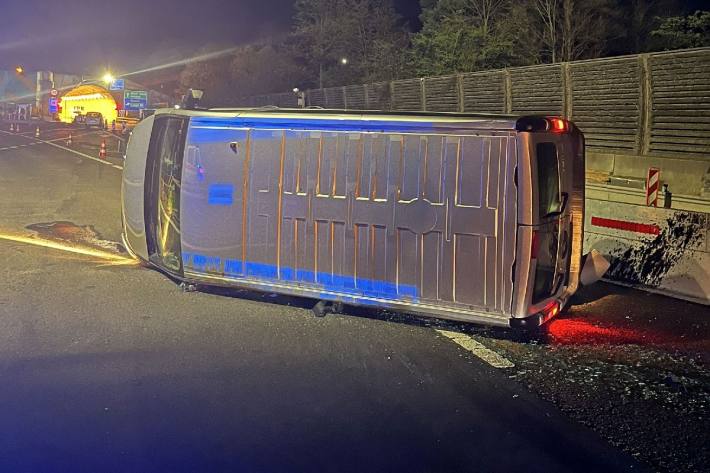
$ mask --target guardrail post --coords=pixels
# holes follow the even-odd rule
[[[652,115],[652,96],[651,73],[649,63],[649,54],[639,54],[640,87],[639,108],[639,121],[637,143],[637,148],[640,155],[647,155],[650,150]]]

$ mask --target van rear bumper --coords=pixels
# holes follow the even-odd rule
[[[544,323],[542,320],[542,314],[536,314],[523,318],[510,318],[509,323],[510,327],[514,329],[531,329],[536,328],[540,326]]]
[[[514,317],[509,319],[509,325],[513,328],[533,328],[538,327],[546,323],[560,313],[567,302],[571,294],[565,293],[565,297],[548,299],[541,308],[539,308],[531,315],[521,318]]]

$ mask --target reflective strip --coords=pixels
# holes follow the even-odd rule
[[[597,217],[591,217],[591,224],[594,226],[609,228],[626,231],[640,233],[656,235],[660,234],[660,227],[654,224],[644,224],[633,222]]]

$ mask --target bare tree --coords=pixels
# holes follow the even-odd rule
[[[600,57],[604,51],[609,35],[611,20],[611,13],[614,9],[615,4],[610,0],[563,0],[562,5],[563,22],[561,28],[561,49],[559,59],[566,62],[579,59]]]
[[[560,61],[568,62],[578,59],[599,57],[604,51],[609,35],[612,14],[615,4],[612,0],[534,0],[533,6],[541,21],[543,28],[541,39],[545,49],[544,53],[549,57],[552,63]]]
[[[543,25],[542,42],[548,53],[552,63],[557,62],[558,38],[558,16],[560,8],[560,0],[534,0],[533,5],[539,16]]]
[[[491,31],[492,24],[496,19],[498,15],[502,13],[509,2],[508,0],[468,0],[468,6],[472,11],[476,17],[480,20],[482,32],[484,37],[488,37]]]

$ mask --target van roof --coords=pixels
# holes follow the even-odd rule
[[[296,108],[284,108],[273,106],[265,106],[262,107],[220,108],[210,108],[209,111],[231,113],[255,112],[264,113],[290,113],[314,115],[347,115],[360,116],[364,115],[373,116],[401,116],[424,117],[445,117],[466,118],[517,119],[520,115],[508,114],[480,113],[456,112],[430,111],[393,111],[371,110],[333,109],[327,109],[318,107]]]
[[[156,111],[156,115],[165,114],[185,115],[207,119],[222,119],[231,118],[240,120],[253,119],[284,122],[292,120],[296,122],[318,120],[327,120],[332,123],[361,122],[380,123],[384,121],[395,122],[406,126],[429,125],[471,129],[475,128],[505,130],[514,130],[521,115],[440,112],[380,111],[363,111],[311,108],[298,108],[294,109],[273,107],[248,108],[221,108],[188,110],[184,109],[160,109]]]

